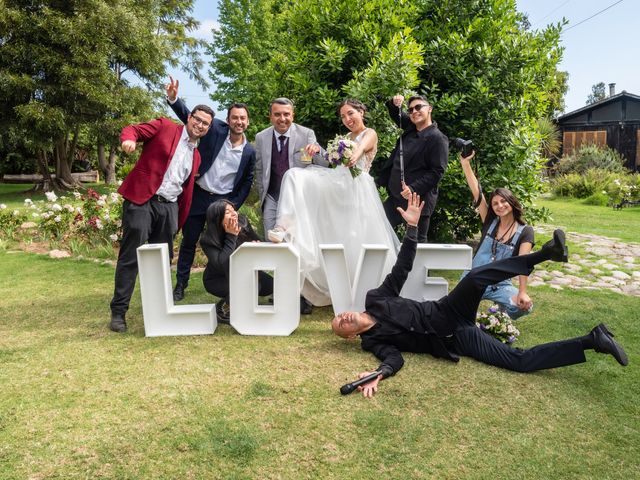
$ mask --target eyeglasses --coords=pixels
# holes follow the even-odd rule
[[[423,108],[428,107],[430,106],[427,104],[418,104],[413,107],[409,107],[408,109],[408,113],[411,114],[415,111],[419,111]]]
[[[208,127],[210,124],[211,123],[207,121],[202,119],[195,115],[191,115],[191,117],[190,117],[194,122],[196,124],[202,124],[204,127]]]

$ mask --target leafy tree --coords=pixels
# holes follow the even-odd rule
[[[486,192],[500,186],[509,187],[526,205],[541,188],[539,173],[543,164],[539,154],[542,137],[537,121],[562,109],[562,97],[566,89],[566,73],[556,70],[563,51],[558,42],[562,24],[535,31],[529,30],[525,18],[517,12],[514,0],[417,0],[413,1],[363,0],[354,9],[352,1],[298,0],[283,3],[270,0],[221,0],[220,27],[209,50],[213,57],[211,77],[218,88],[213,97],[221,103],[240,98],[265,114],[270,99],[287,95],[296,101],[298,121],[315,129],[321,141],[325,141],[343,128],[335,114],[335,104],[346,96],[356,96],[371,108],[370,123],[379,133],[381,156],[388,154],[398,137],[382,103],[394,94],[423,93],[434,103],[434,118],[445,135],[472,138],[478,150],[478,171]],[[467,237],[479,228],[477,217],[469,206],[469,193],[456,158],[458,152],[452,152],[450,166],[444,179],[430,237],[436,239]],[[266,116],[260,116],[254,123],[254,131],[267,125]],[[528,209],[528,219],[534,220],[545,212]]]
[[[587,98],[586,105],[590,105],[602,100],[606,97],[605,86],[604,82],[599,82],[599,83],[592,85],[592,91]]]
[[[549,116],[558,109],[556,93],[559,87],[557,69],[563,51],[558,42],[562,25],[552,25],[541,31],[529,31],[522,27],[521,17],[512,0],[438,1],[421,0],[418,4],[421,28],[415,32],[418,43],[425,46],[424,67],[421,71],[421,92],[434,101],[434,117],[443,131],[449,136],[472,138],[477,148],[477,171],[487,193],[497,187],[508,187],[526,205],[531,205],[532,198],[541,190],[540,173],[543,163],[539,155],[540,134],[537,123],[539,118]],[[434,220],[432,237],[443,238],[467,237],[478,228],[475,213],[468,207],[470,198],[456,158],[452,160],[442,183],[441,194]],[[527,218],[533,220],[545,213],[528,207]]]
[[[0,100],[2,112],[1,126],[4,146],[8,146],[10,139],[20,138],[23,144],[37,159],[39,169],[45,177],[44,188],[69,187],[75,183],[70,173],[76,147],[83,134],[97,137],[99,145],[110,147],[110,161],[103,164],[108,180],[115,181],[114,168],[117,133],[125,124],[150,116],[154,105],[154,96],[150,89],[159,86],[165,77],[165,62],[177,64],[177,58],[184,58],[182,66],[201,82],[197,52],[199,41],[187,36],[198,25],[189,15],[194,0],[5,0],[0,11],[0,41],[3,51],[0,61]],[[146,87],[132,85],[130,78],[138,78]],[[50,165],[56,170],[56,182],[49,175]]]

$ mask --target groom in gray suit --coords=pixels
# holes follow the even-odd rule
[[[313,130],[294,123],[294,106],[292,101],[284,97],[275,99],[271,102],[269,115],[272,126],[258,133],[255,138],[256,160],[255,176],[262,208],[265,239],[268,235],[268,231],[274,228],[276,223],[277,208],[281,184],[284,174],[289,168],[298,167],[306,167],[312,163],[328,167],[328,162],[324,159]],[[303,162],[305,156],[311,156],[311,162]]]

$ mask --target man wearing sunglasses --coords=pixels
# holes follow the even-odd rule
[[[121,334],[127,330],[125,317],[135,285],[138,272],[137,257],[137,248],[147,242],[168,244],[171,256],[173,251],[173,238],[185,222],[190,209],[196,173],[200,164],[200,155],[197,149],[198,140],[206,134],[213,120],[214,112],[207,105],[196,105],[189,115],[185,126],[178,125],[166,118],[161,118],[145,123],[124,127],[120,137],[122,151],[129,153],[134,152],[138,141],[144,144],[139,159],[118,190],[124,198],[122,209],[122,236],[116,269],[114,293],[111,303],[111,316],[110,329]]]
[[[387,107],[392,120],[404,130],[382,171],[378,180],[379,185],[386,187],[390,195],[384,204],[385,212],[390,223],[394,228],[404,221],[396,208],[404,206],[414,191],[425,201],[418,227],[418,241],[426,244],[430,220],[437,200],[439,183],[445,172],[448,160],[448,138],[439,131],[431,117],[432,107],[424,96],[413,96],[409,98],[406,114],[400,109],[405,98],[401,95],[397,95],[387,102]]]

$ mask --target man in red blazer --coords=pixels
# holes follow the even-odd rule
[[[122,150],[127,153],[134,152],[137,142],[143,142],[143,149],[139,159],[118,190],[124,198],[122,217],[123,234],[116,268],[114,294],[111,303],[111,316],[110,329],[121,334],[127,330],[125,318],[138,273],[136,248],[147,242],[168,244],[171,257],[173,250],[173,238],[186,220],[191,204],[195,175],[201,162],[197,148],[198,139],[206,134],[213,120],[214,112],[206,105],[198,105],[191,111],[186,126],[177,125],[165,117],[145,123],[124,127],[120,137]]]

